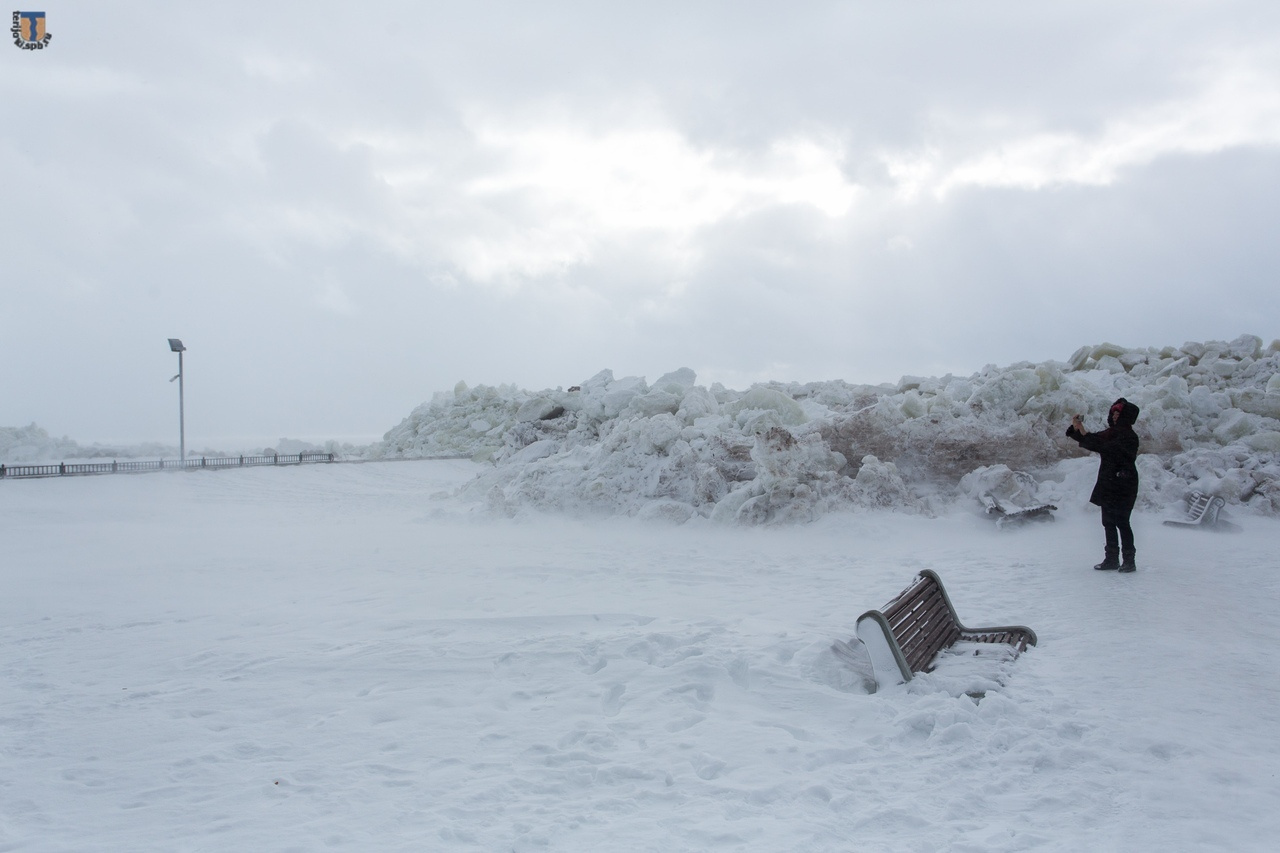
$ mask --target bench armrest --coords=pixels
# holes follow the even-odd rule
[[[961,639],[982,642],[1002,642],[1014,646],[1018,653],[1025,651],[1028,647],[1037,645],[1037,636],[1033,630],[1025,626],[1013,625],[1015,626],[998,626],[978,628],[961,628]]]
[[[856,623],[856,635],[867,651],[871,661],[877,688],[904,683],[911,680],[913,675],[883,613],[877,610],[870,610],[859,617]]]
[[[939,576],[931,570],[927,569],[921,571],[918,575],[931,578],[936,584],[954,623],[965,639],[974,639],[981,635],[993,635],[1008,634],[1021,635],[1025,640],[1025,645],[1033,646],[1037,644],[1037,638],[1033,630],[1025,626],[1002,626],[971,628],[966,626],[959,620],[958,615]]]

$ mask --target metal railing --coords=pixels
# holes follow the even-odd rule
[[[313,451],[286,455],[204,457],[181,460],[144,460],[114,461],[107,463],[66,463],[27,465],[0,465],[0,479],[127,473],[139,473],[164,470],[195,470],[232,468],[275,465],[292,465],[312,463],[331,463],[336,461],[333,453]]]

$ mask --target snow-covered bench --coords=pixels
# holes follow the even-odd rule
[[[1057,510],[1057,506],[1052,504],[1041,504],[1028,507],[1015,506],[1011,504],[1007,506],[996,498],[992,493],[986,492],[979,497],[985,508],[985,513],[988,518],[994,518],[997,529],[1017,526],[1030,521],[1055,521],[1052,511]]]
[[[1218,516],[1226,501],[1221,496],[1212,496],[1196,491],[1187,496],[1187,509],[1185,518],[1164,521],[1164,525],[1184,527],[1198,527],[1206,529],[1223,530],[1237,529],[1235,525]]]
[[[869,654],[878,688],[910,681],[915,673],[930,671],[938,654],[960,641],[1007,644],[1013,647],[1016,655],[1037,642],[1035,632],[1024,626],[968,628],[962,625],[938,575],[930,570],[923,570],[909,587],[879,610],[869,610],[857,619],[856,634]]]

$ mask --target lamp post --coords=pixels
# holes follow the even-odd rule
[[[185,461],[185,426],[184,422],[183,354],[186,348],[180,339],[170,338],[168,341],[171,351],[176,352],[178,356],[179,373],[169,381],[179,380],[180,423],[180,459]]]

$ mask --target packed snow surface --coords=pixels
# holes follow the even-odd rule
[[[1164,527],[1155,511],[1137,512],[1138,573],[1092,572],[1102,541],[1096,513],[1075,490],[1052,522],[1003,531],[960,506],[930,515],[866,509],[831,511],[808,525],[724,526],[698,514],[680,525],[632,517],[497,516],[477,511],[458,489],[492,473],[489,463],[449,460],[0,481],[0,766],[0,849],[42,851],[234,850],[469,851],[892,851],[1271,850],[1280,831],[1280,684],[1272,651],[1280,638],[1280,520],[1243,514],[1238,535]],[[906,685],[869,693],[866,659],[833,654],[863,610],[883,605],[925,567],[938,571],[967,624],[1029,624],[1040,643],[1015,660],[954,657]]]

